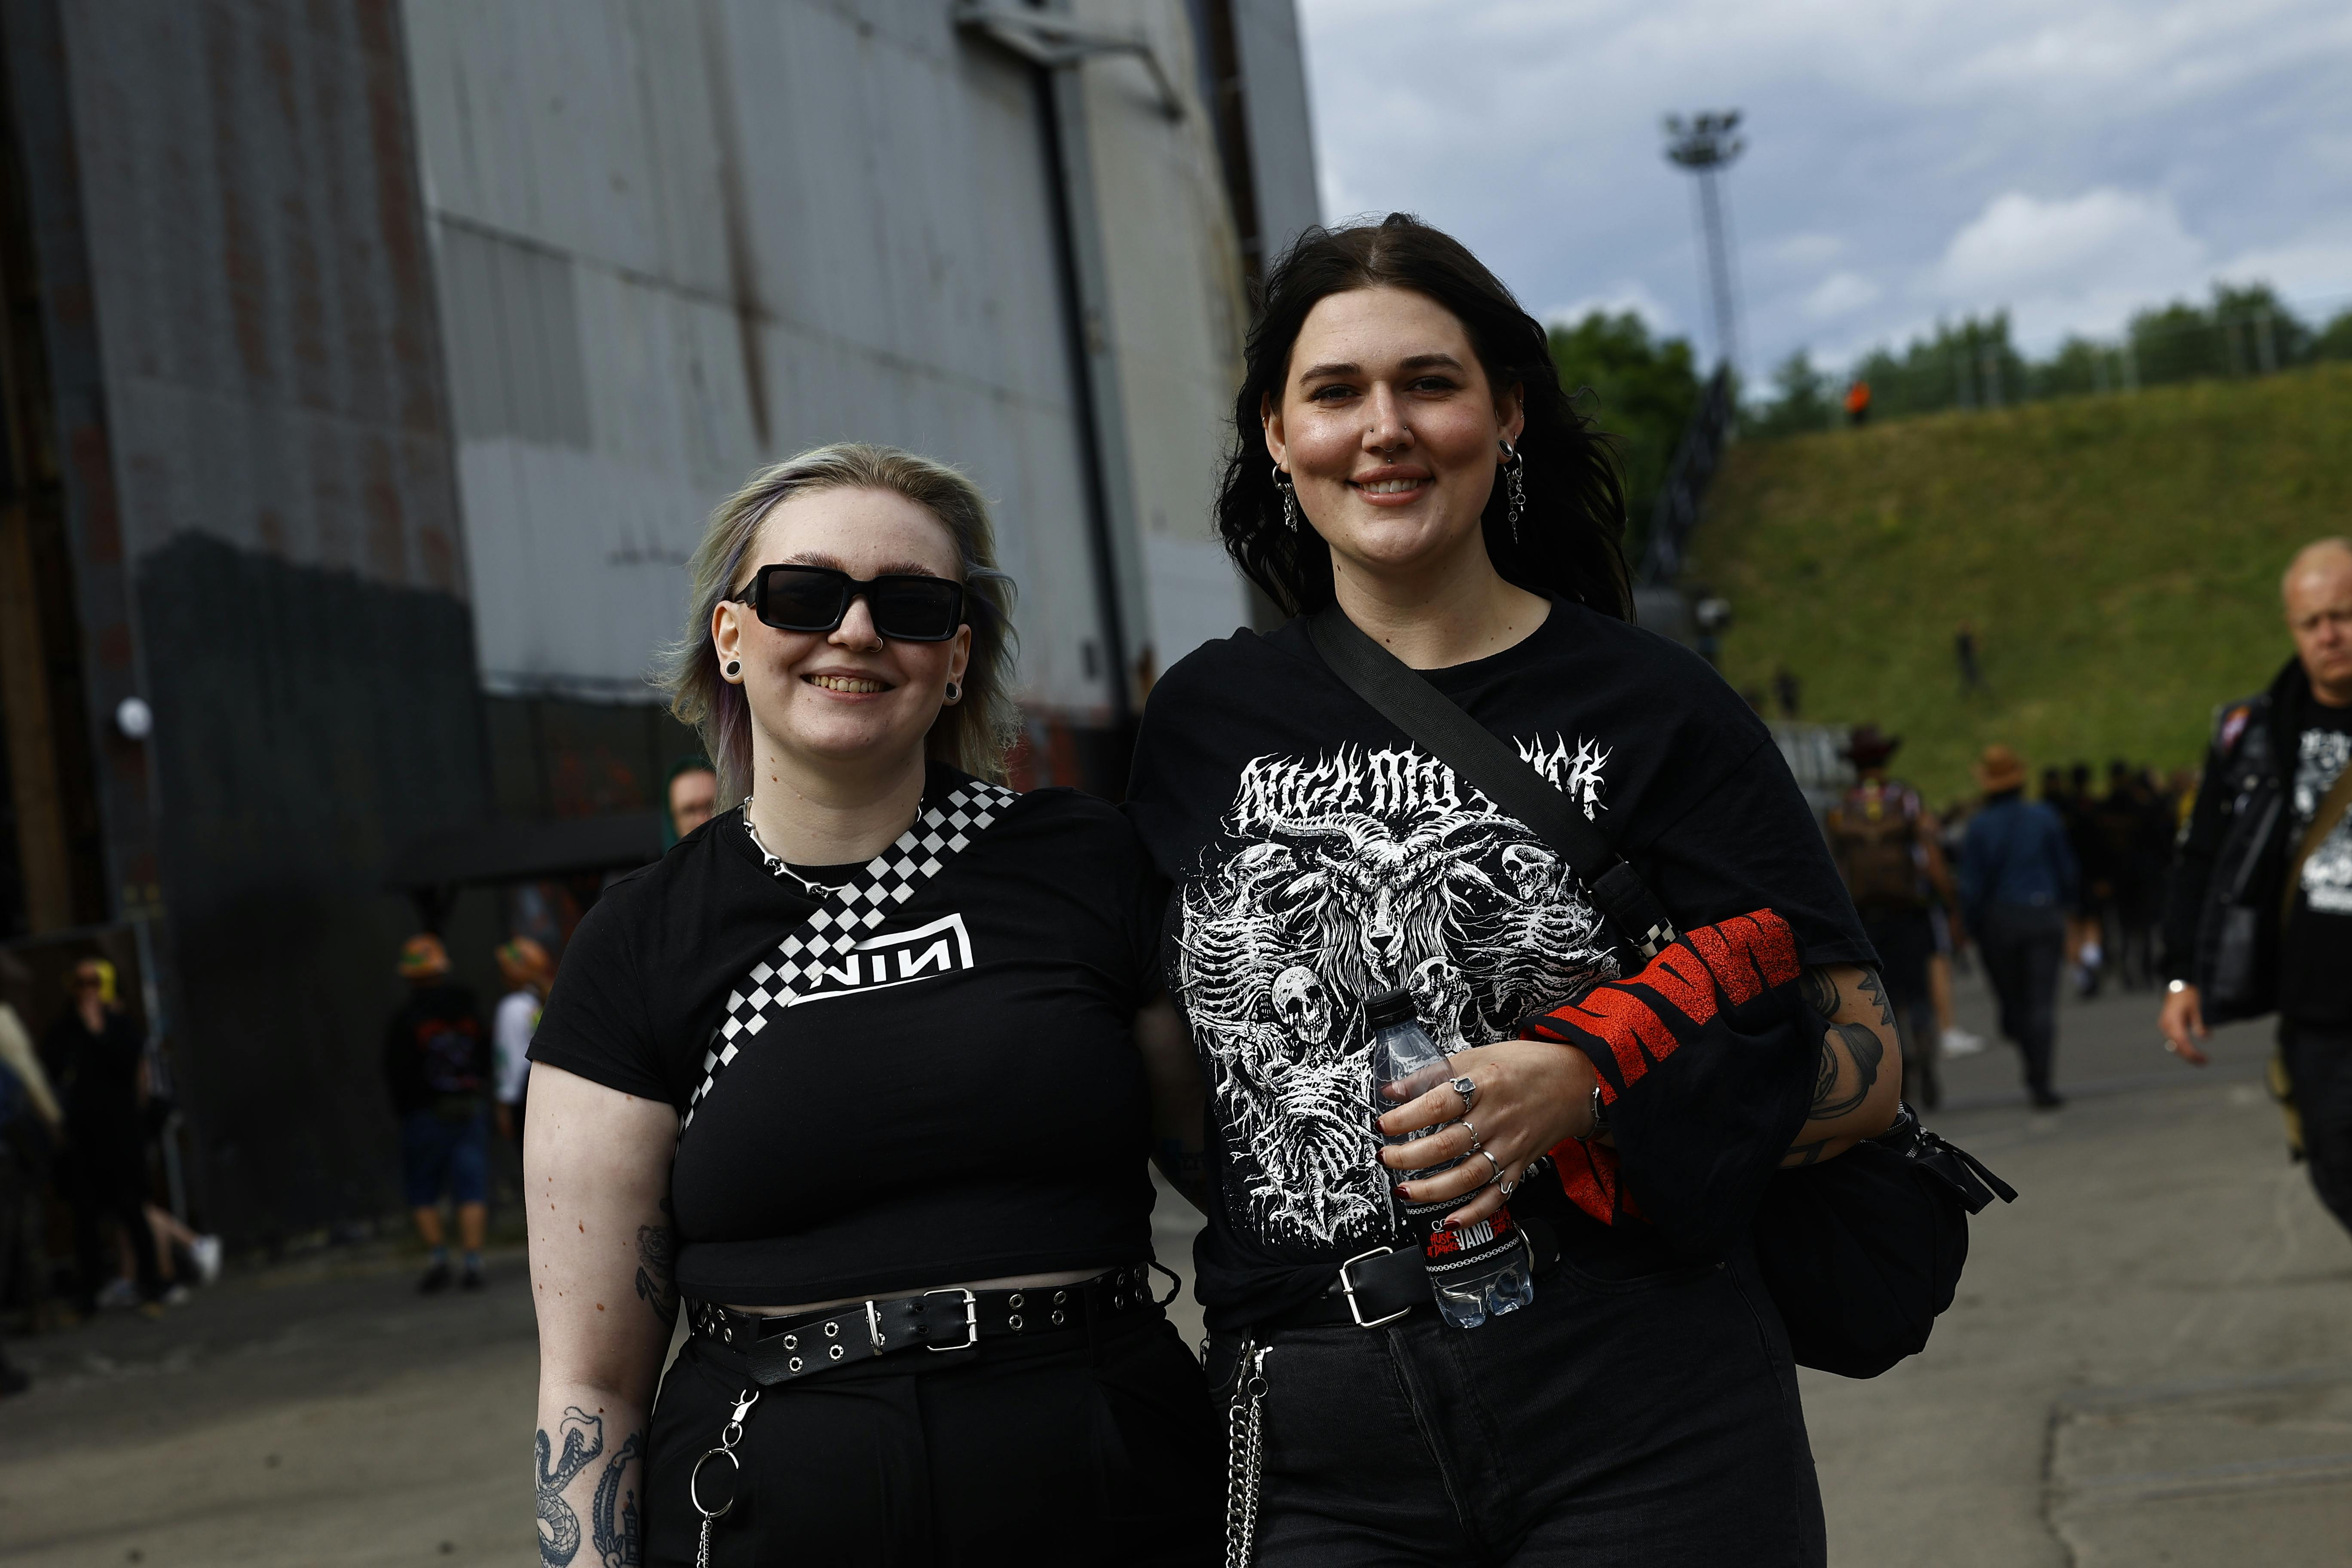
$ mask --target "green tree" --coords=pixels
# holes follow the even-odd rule
[[[1617,450],[1628,510],[1627,556],[1638,561],[1659,489],[1696,404],[1700,384],[1691,344],[1679,337],[1654,337],[1642,319],[1632,311],[1612,315],[1596,310],[1573,324],[1555,325],[1549,333],[1551,353],[1564,386],[1612,437]]]
[[[1913,339],[1899,355],[1888,348],[1874,349],[1855,364],[1853,374],[1871,384],[1873,418],[1887,418],[2018,401],[2028,395],[2032,378],[2029,366],[2011,342],[2006,311],[1985,318],[1967,317],[1958,323],[1938,321],[1933,336]]]
[[[2313,334],[2264,282],[2235,287],[2216,282],[2211,305],[2204,308],[2182,300],[2134,315],[2126,332],[2141,384],[2149,384],[2251,374],[2303,363],[2313,355]]]
[[[2071,333],[2050,360],[2028,367],[2033,396],[2042,397],[2068,396],[2118,390],[2122,384],[2121,361],[2116,349]]]
[[[2313,340],[2310,348],[2311,356],[2315,359],[2336,360],[2352,359],[2352,309],[2347,309],[2336,315]]]
[[[1808,352],[1800,348],[1775,368],[1772,377],[1773,395],[1761,407],[1743,413],[1743,433],[1759,438],[1772,438],[1828,428],[1833,422],[1831,379],[1813,366]]]

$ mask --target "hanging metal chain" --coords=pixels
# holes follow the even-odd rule
[[[735,1450],[742,1436],[744,1419],[760,1396],[756,1389],[744,1389],[739,1395],[730,1416],[722,1430],[719,1444],[698,1458],[689,1475],[689,1501],[701,1516],[695,1568],[709,1568],[712,1534],[716,1522],[732,1510],[740,1483],[741,1462]],[[704,1467],[715,1458],[726,1458],[730,1468],[728,1497],[714,1508],[700,1497],[699,1485]]]
[[[1229,1408],[1229,1449],[1227,1482],[1225,1568],[1249,1568],[1254,1551],[1263,1461],[1262,1435],[1263,1401],[1267,1387],[1263,1366],[1269,1349],[1245,1341],[1242,1349],[1234,1394]]]

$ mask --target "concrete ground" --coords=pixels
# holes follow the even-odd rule
[[[2155,1045],[2152,999],[2134,995],[2066,1007],[2060,1072],[2071,1103],[2053,1115],[2025,1110],[2007,1049],[1950,1065],[1949,1101],[1931,1121],[2018,1186],[2021,1201],[1979,1219],[1961,1295],[1924,1354],[1870,1384],[1806,1374],[1809,1417],[1829,1509],[1833,1563],[1869,1565],[2150,1564],[2231,1560],[2294,1568],[2352,1556],[2352,1246],[2282,1155],[2277,1115],[2259,1086],[2266,1031],[2230,1030],[2203,1074],[2179,1068]],[[421,1300],[410,1289],[414,1261],[382,1247],[231,1278],[158,1324],[124,1315],[11,1347],[40,1382],[0,1408],[0,1560],[32,1566],[533,1563],[528,1475],[535,1361],[523,1258],[495,1254],[483,1294]],[[1163,1201],[1162,1258],[1189,1266],[1188,1229]],[[1983,998],[1964,990],[1963,1017],[1988,1034]]]

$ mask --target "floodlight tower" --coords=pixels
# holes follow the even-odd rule
[[[1745,139],[1736,134],[1741,117],[1739,110],[1698,112],[1686,122],[1679,114],[1664,117],[1667,158],[1673,163],[1696,174],[1703,236],[1706,251],[1714,329],[1719,361],[1737,369],[1738,352],[1736,301],[1717,176],[1745,151]]]

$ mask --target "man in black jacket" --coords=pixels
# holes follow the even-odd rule
[[[2281,1056],[2300,1118],[2304,1150],[2320,1200],[2352,1229],[2352,542],[2327,538],[2305,548],[2286,571],[2281,591],[2297,653],[2264,692],[2221,709],[2189,823],[2180,843],[2167,901],[2165,935],[2169,984],[2158,1022],[2170,1050],[2199,1066],[2209,1025],[2277,1011]]]

